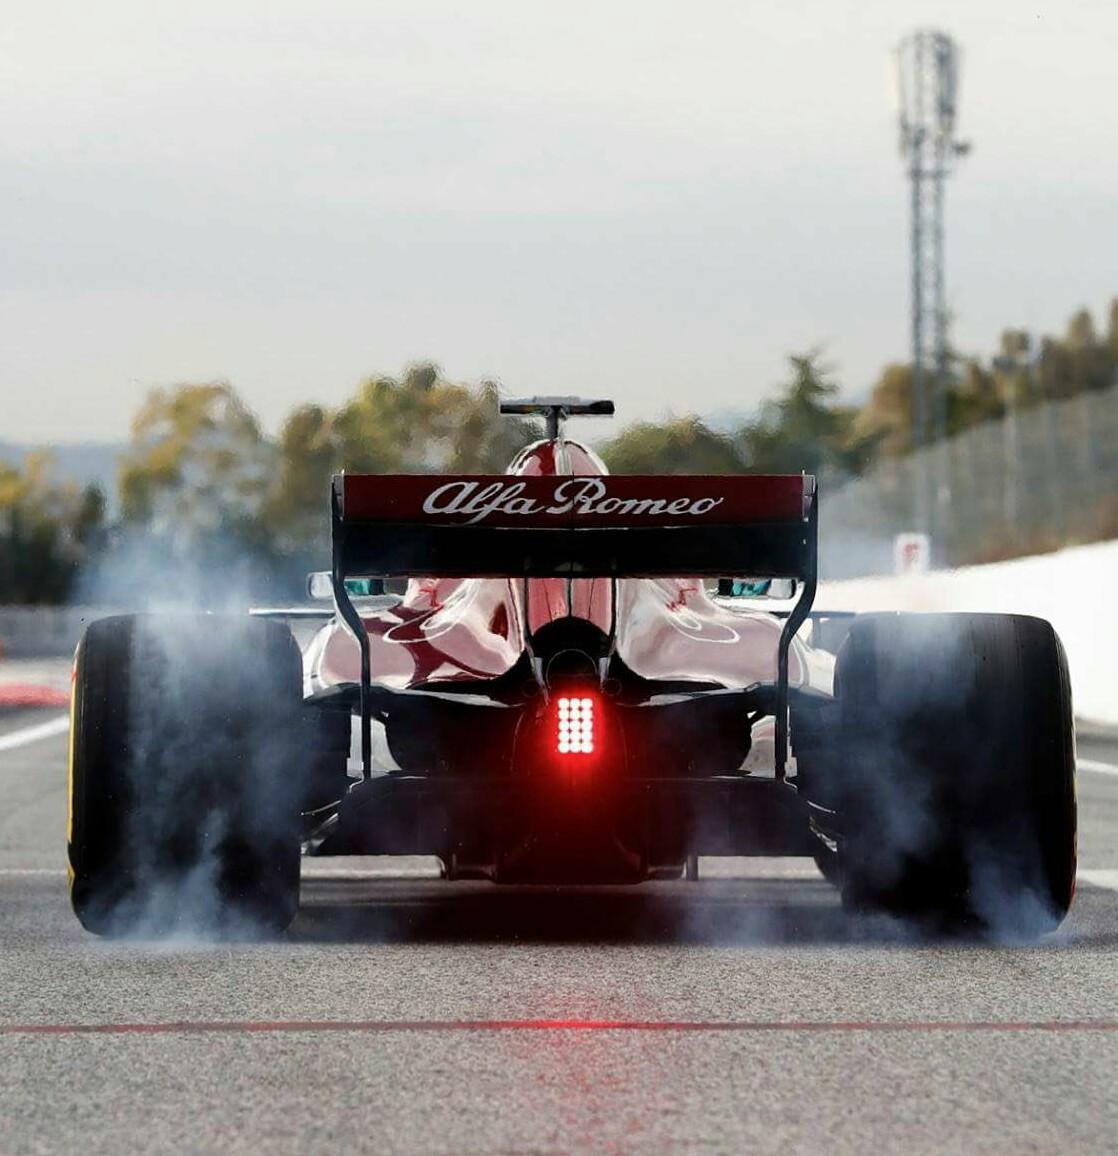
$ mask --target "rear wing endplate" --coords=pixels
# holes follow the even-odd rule
[[[802,581],[802,592],[785,625],[778,650],[777,774],[782,776],[787,747],[787,672],[790,641],[808,616],[815,593],[817,570],[817,491],[811,475],[671,476],[339,475],[332,480],[332,579],[339,614],[354,633],[361,649],[362,752],[366,775],[370,774],[369,643],[361,619],[345,591],[345,577],[593,577],[718,576],[791,577]]]

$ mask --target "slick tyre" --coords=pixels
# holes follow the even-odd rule
[[[1031,937],[1055,928],[1067,913],[1073,897],[1076,866],[1076,809],[1073,719],[1066,656],[1050,623],[1026,616],[965,614],[883,615],[858,618],[837,657],[836,684],[842,724],[843,778],[838,869],[847,906],[879,909],[939,924],[976,924],[1001,933]]]
[[[235,937],[283,930],[296,914],[299,887],[301,666],[299,651],[288,629],[278,623],[204,615],[111,617],[92,623],[76,653],[72,705],[68,838],[71,901],[78,918],[89,931],[110,936],[195,932]]]

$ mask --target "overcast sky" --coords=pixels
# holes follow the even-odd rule
[[[862,393],[885,361],[905,356],[907,340],[907,200],[896,140],[890,49],[914,25],[942,26],[964,45],[959,131],[975,145],[949,187],[948,292],[960,347],[986,352],[1006,324],[1056,329],[1080,302],[1100,312],[1118,285],[1118,4],[1103,2],[844,0],[598,0],[594,4],[431,0],[179,0],[7,4],[0,39],[0,439],[119,439],[148,387],[185,380],[230,379],[272,430],[299,400],[341,401],[362,376],[430,356],[453,378],[497,377],[509,392],[612,394],[623,418],[755,404],[782,378],[784,354],[823,342],[851,394]]]

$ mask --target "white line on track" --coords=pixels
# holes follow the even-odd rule
[[[1078,770],[1118,776],[1118,765],[1108,763],[1096,760],[1077,758],[1077,767]]]
[[[1077,873],[1078,881],[1102,888],[1118,891],[1118,870],[1110,869],[1080,869]]]
[[[0,877],[53,877],[64,878],[68,875],[66,869],[40,868],[0,868]]]
[[[64,733],[69,729],[69,716],[65,714],[56,717],[46,722],[22,729],[0,736],[0,752],[11,750]]]

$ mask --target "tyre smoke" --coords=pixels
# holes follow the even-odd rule
[[[77,768],[81,789],[74,806],[89,811],[87,827],[98,823],[104,829],[70,850],[76,866],[75,901],[86,925],[111,936],[137,938],[253,938],[280,930],[293,917],[298,898],[300,817],[307,728],[303,724],[301,655],[286,625],[247,617],[249,594],[241,580],[250,568],[233,547],[223,548],[217,573],[196,584],[197,564],[163,556],[139,539],[132,539],[94,574],[86,575],[85,590],[98,604],[132,604],[138,612],[94,622],[79,649],[81,718]]]

